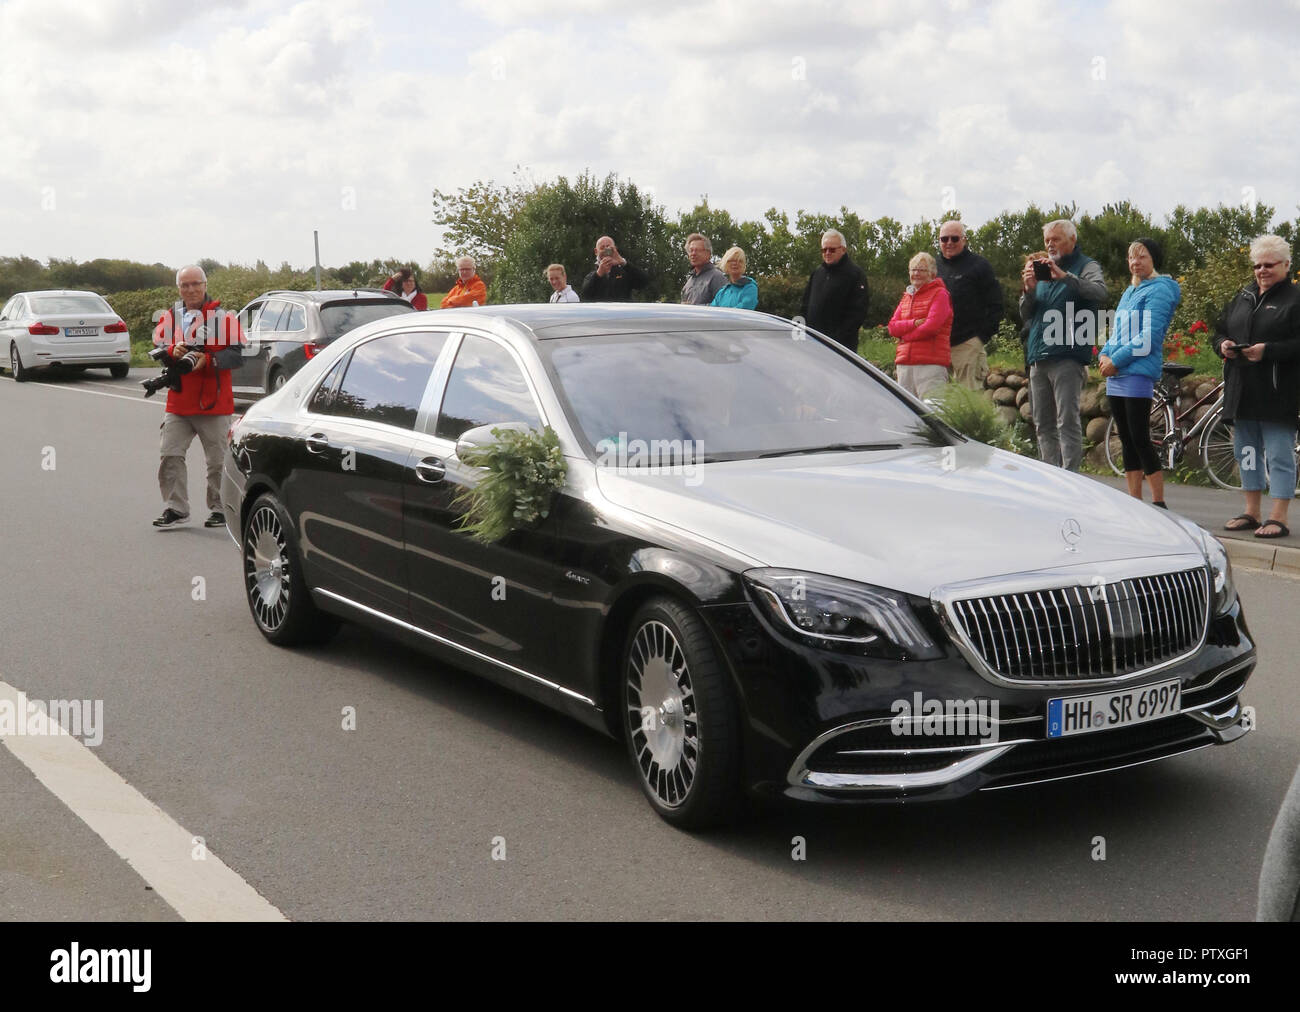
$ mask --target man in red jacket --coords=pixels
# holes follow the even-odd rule
[[[230,370],[239,364],[245,339],[237,314],[221,311],[219,302],[207,300],[206,276],[201,268],[192,264],[176,272],[180,299],[173,307],[162,312],[153,336],[154,345],[166,349],[173,360],[187,359],[194,367],[181,377],[181,390],[169,390],[161,433],[159,483],[165,509],[152,525],[162,530],[188,521],[189,511],[186,454],[194,436],[198,435],[206,457],[206,500],[209,514],[204,527],[223,527],[220,494],[220,475],[225,441],[234,407]]]

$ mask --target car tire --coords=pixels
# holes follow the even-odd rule
[[[286,378],[282,369],[277,367],[272,369],[267,378],[265,386],[265,391],[266,395],[270,395],[285,385]]]
[[[109,366],[109,373],[112,379],[123,379],[128,376],[130,367],[127,363],[116,363]]]
[[[339,619],[316,608],[303,578],[299,551],[286,510],[272,494],[263,494],[253,504],[247,515],[242,540],[244,583],[250,611],[259,630],[271,642],[279,646],[291,646],[325,642],[338,630]]]
[[[26,367],[22,362],[16,343],[11,343],[9,351],[10,365],[11,373],[15,382],[25,382],[31,378],[31,370]]]
[[[738,707],[726,672],[704,622],[687,606],[670,597],[656,597],[646,602],[633,617],[621,660],[622,703],[628,753],[642,789],[657,814],[680,829],[697,830],[726,824],[735,818],[739,807],[740,745]]]

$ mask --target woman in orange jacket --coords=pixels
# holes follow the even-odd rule
[[[946,383],[951,359],[949,342],[953,315],[950,297],[942,280],[938,278],[935,260],[929,253],[920,252],[909,261],[909,283],[888,325],[889,334],[898,340],[895,362],[898,384],[919,398],[924,398],[928,392]]]

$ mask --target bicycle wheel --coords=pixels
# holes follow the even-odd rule
[[[1220,487],[1232,491],[1240,491],[1242,487],[1241,478],[1234,450],[1232,423],[1224,419],[1220,408],[1203,432],[1200,441],[1200,456],[1212,481]]]
[[[1153,401],[1149,422],[1151,438],[1159,461],[1164,468],[1173,467],[1173,445],[1169,440],[1169,434],[1173,430],[1174,418],[1173,412],[1168,403],[1157,394]],[[1123,475],[1122,445],[1115,420],[1112,414],[1107,426],[1104,439],[1105,455],[1108,464],[1116,475]]]

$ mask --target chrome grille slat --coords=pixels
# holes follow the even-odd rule
[[[1209,609],[1209,580],[1203,567],[1119,580],[1095,586],[1078,584],[950,601],[949,610],[971,646],[996,675],[1017,681],[1060,682],[1104,679],[1131,675],[1171,660],[1197,647],[1204,635]]]

